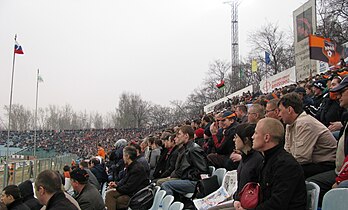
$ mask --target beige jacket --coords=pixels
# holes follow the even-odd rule
[[[285,144],[284,146],[285,150],[292,154],[297,161],[301,164],[311,163],[330,162],[335,162],[336,155],[337,141],[327,127],[313,117],[302,112],[295,121],[291,124],[286,126]]]

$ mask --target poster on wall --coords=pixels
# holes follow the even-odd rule
[[[310,59],[309,48],[309,35],[316,31],[316,15],[315,0],[309,0],[300,7],[293,12],[294,32],[295,44],[294,42],[295,50],[295,60],[296,66],[295,65],[296,72],[296,76],[298,82],[307,78],[312,74],[316,74],[318,68],[319,62]]]

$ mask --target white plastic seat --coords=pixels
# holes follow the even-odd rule
[[[325,194],[323,198],[322,209],[323,210],[346,210],[348,205],[348,188],[334,188],[336,189],[332,189]]]
[[[216,169],[214,166],[209,166],[209,176],[212,176]]]
[[[162,201],[161,203],[162,209],[163,210],[168,210],[170,206],[173,202],[174,200],[174,196],[170,195],[166,195]]]
[[[175,201],[177,202],[175,202],[170,206],[169,210],[182,210],[184,208],[184,204],[181,202]]]
[[[156,192],[153,203],[150,209],[148,210],[158,210],[159,208],[159,206],[163,199],[166,194],[166,191],[162,190],[160,190]]]
[[[306,180],[307,197],[307,201],[306,210],[317,210],[318,206],[318,204],[319,198],[320,188],[316,183],[312,182],[307,182]]]
[[[102,187],[101,192],[102,197],[105,203],[106,192],[107,186],[107,182],[105,182]]]
[[[219,186],[223,185],[222,184],[223,179],[227,171],[225,168],[219,168],[215,170],[212,175],[216,175],[218,179]]]

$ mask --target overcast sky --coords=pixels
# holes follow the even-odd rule
[[[184,100],[196,88],[200,87],[207,72],[209,63],[217,59],[230,61],[231,8],[221,0],[63,0],[0,0],[0,99],[1,113],[4,105],[9,105],[9,99],[14,39],[14,35],[18,34],[17,40],[22,45],[25,55],[16,55],[13,101],[29,108],[35,108],[36,72],[38,67],[45,82],[40,84],[39,107],[46,107],[50,104],[62,105],[69,104],[77,111],[97,111],[103,114],[114,110],[118,103],[120,94],[125,91],[138,94],[144,99],[156,104],[169,105],[172,100]],[[284,32],[292,30],[292,12],[303,4],[306,0],[243,0],[239,7],[239,41],[240,55],[246,57],[250,49],[247,42],[248,33],[254,31],[269,22],[277,23]]]

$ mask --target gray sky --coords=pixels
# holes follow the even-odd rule
[[[18,34],[17,40],[22,46],[25,54],[16,56],[13,103],[18,103],[30,108],[35,108],[36,72],[38,67],[45,82],[40,84],[39,107],[45,107],[51,104],[61,105],[70,104],[77,111],[97,111],[103,114],[114,109],[117,105],[120,94],[125,91],[140,94],[144,100],[167,106],[171,100],[183,100],[196,88],[200,87],[207,72],[209,63],[217,59],[230,61],[230,7],[221,0],[65,0],[0,0],[0,99],[1,113],[4,105],[9,105],[9,98],[14,40],[14,35]],[[239,27],[240,55],[246,57],[250,49],[247,42],[247,34],[269,22],[276,23],[285,31],[292,31],[292,12],[303,4],[306,0],[243,0],[239,8]]]

